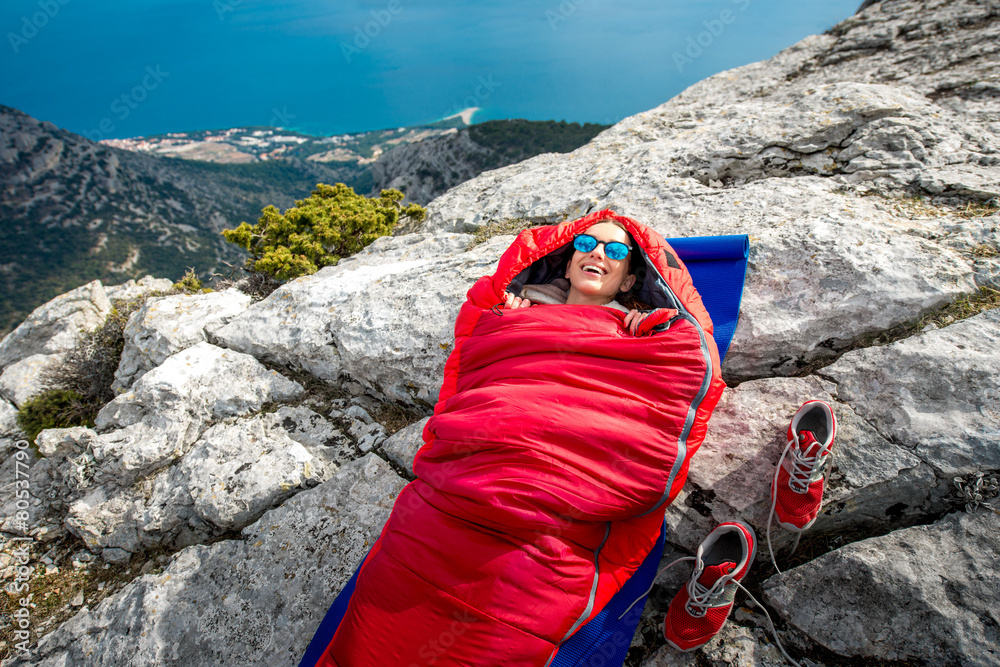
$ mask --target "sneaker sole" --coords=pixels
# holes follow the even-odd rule
[[[695,651],[701,648],[713,638],[714,638],[714,635],[703,643],[693,647],[685,649],[678,646],[668,639],[665,640],[667,644],[677,651],[686,653]]]
[[[816,521],[818,519],[818,515],[814,518],[811,521],[801,528],[793,524],[788,524],[780,521],[775,513],[774,519],[778,526],[786,530],[793,532],[803,532],[809,529]]]

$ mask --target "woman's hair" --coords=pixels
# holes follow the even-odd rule
[[[649,305],[637,299],[635,295],[641,287],[645,274],[645,264],[641,250],[634,238],[624,224],[614,219],[606,218],[593,223],[597,224],[603,222],[612,224],[623,230],[627,235],[632,249],[629,254],[629,274],[636,275],[636,283],[625,293],[620,293],[615,299],[628,309],[645,310],[651,309]]]

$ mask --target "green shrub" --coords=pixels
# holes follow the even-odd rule
[[[183,277],[177,282],[173,284],[172,288],[180,292],[188,292],[205,293],[214,291],[210,288],[204,287],[202,282],[193,269],[189,267]]]
[[[336,264],[340,258],[356,253],[378,238],[389,234],[402,216],[418,221],[425,219],[426,211],[414,203],[404,207],[400,203],[404,195],[397,190],[382,190],[380,197],[370,199],[355,193],[353,189],[341,183],[332,186],[320,183],[307,199],[296,201],[296,205],[281,214],[275,206],[265,207],[258,222],[253,225],[243,222],[235,229],[222,231],[223,238],[251,252],[245,267],[250,272],[262,273],[279,281],[285,281],[315,272],[322,267]]]
[[[145,304],[147,298],[175,293],[155,291],[127,300],[114,300],[112,309],[101,324],[91,331],[82,333],[73,349],[66,353],[60,363],[46,372],[41,381],[42,385],[51,389],[40,396],[62,392],[62,397],[73,395],[72,409],[60,411],[61,427],[91,425],[100,409],[116,396],[112,386],[125,344],[124,329],[131,315]],[[51,401],[45,405],[52,409]]]
[[[32,444],[41,431],[50,428],[62,428],[81,425],[92,426],[96,411],[92,412],[81,394],[68,389],[53,389],[41,393],[24,404],[19,410],[16,418],[18,425]]]

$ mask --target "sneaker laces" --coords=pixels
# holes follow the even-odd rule
[[[774,640],[780,651],[786,660],[794,667],[802,667],[798,662],[791,658],[779,640],[778,635],[772,620],[765,607],[759,602],[754,597],[739,581],[732,581],[747,595],[748,599],[762,611],[766,618]]]
[[[794,667],[803,667],[797,662],[791,658],[781,643],[772,620],[767,610],[738,580],[730,579],[728,583],[733,583],[747,595],[748,599],[764,613],[766,619],[775,643],[786,660]],[[659,575],[679,563],[699,560],[695,557],[682,557],[661,568],[654,576],[653,581],[647,590],[636,599],[629,606],[618,618],[620,620],[629,612],[634,605],[648,595],[652,590]],[[712,587],[705,587],[697,583],[697,577],[692,576],[687,585],[688,593],[693,600],[692,585],[694,583],[696,592],[699,587],[705,591],[698,596],[707,598],[712,590],[722,582],[726,577],[719,578]],[[725,589],[723,584],[720,592],[713,595],[717,597]],[[712,605],[705,604],[705,609]],[[703,606],[700,602],[698,606]]]
[[[734,580],[730,575],[735,568],[736,564],[732,562],[730,571],[719,577],[711,586],[706,586],[700,583],[699,579],[704,572],[704,568],[693,573],[686,586],[689,598],[685,606],[686,610],[692,617],[700,618],[704,616],[710,608],[721,606],[717,604],[726,597],[726,585]]]
[[[773,566],[778,574],[782,573],[776,562],[771,539],[771,528],[777,502],[778,477],[787,456],[791,451],[792,457],[789,472],[790,477],[789,484],[791,490],[797,493],[806,493],[810,484],[820,479],[825,472],[832,455],[832,442],[822,447],[810,432],[804,431],[798,435],[797,439],[788,440],[776,466],[771,487],[772,502],[769,513],[766,534],[769,553]],[[805,444],[810,437],[817,445],[813,454],[809,455],[802,451],[801,445]],[[798,532],[789,556],[794,554],[802,535]]]
[[[812,434],[808,432],[803,432],[799,435],[798,442],[799,446],[789,449],[787,446],[785,451],[791,454],[790,478],[789,483],[791,489],[797,493],[805,494],[812,483],[822,478],[831,457],[831,445],[821,446]],[[810,437],[817,447],[807,447],[804,451],[802,446],[808,444]],[[809,449],[813,450],[813,454],[806,454]],[[795,443],[790,441],[789,446]],[[783,461],[778,461],[780,466]]]
[[[655,581],[661,574],[677,564],[688,561],[696,561],[697,557],[682,557],[670,563],[657,571],[653,578],[653,580],[647,590],[633,601],[617,619],[620,620],[630,611],[633,606],[649,594],[655,585]]]

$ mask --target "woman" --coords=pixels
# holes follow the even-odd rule
[[[592,225],[574,239],[574,253],[567,264],[565,277],[562,283],[553,282],[545,286],[530,285],[521,291],[524,297],[505,292],[505,307],[509,309],[532,306],[529,295],[543,303],[606,306],[628,313],[624,323],[633,335],[646,315],[637,309],[623,306],[617,299],[627,300],[629,304],[644,308],[646,306],[627,296],[636,281],[632,266],[638,253],[630,253],[636,244],[622,223],[615,220],[603,220]],[[612,251],[609,255],[608,248],[610,243]]]
[[[417,479],[403,490],[382,533],[363,564],[347,612],[319,664],[344,667],[481,666],[544,666],[553,660],[561,645],[606,604],[650,552],[662,525],[664,509],[684,484],[689,460],[704,438],[707,421],[723,389],[710,321],[682,263],[660,235],[628,218],[604,210],[576,221],[523,231],[499,262],[498,271],[473,285],[456,321],[455,346],[447,362],[439,399],[414,463]],[[542,291],[559,304],[559,279],[568,280],[564,305],[537,305],[528,295]],[[646,314],[617,304],[635,298],[655,309]]]

